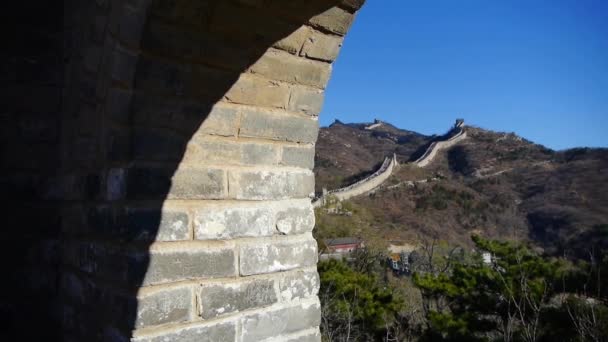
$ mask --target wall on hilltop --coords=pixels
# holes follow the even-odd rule
[[[439,141],[433,142],[425,152],[420,158],[413,162],[416,166],[420,167],[424,167],[430,164],[440,150],[449,148],[453,146],[467,137],[466,132],[462,126],[459,126],[459,131],[449,139],[444,141]]]
[[[394,170],[398,165],[398,163],[395,155],[392,157],[386,157],[383,163],[379,169],[371,175],[355,183],[343,188],[333,190],[323,195],[312,204],[316,207],[319,207],[325,204],[325,200],[330,196],[334,197],[341,201],[349,199],[369,192],[375,189],[384,183],[392,174]]]

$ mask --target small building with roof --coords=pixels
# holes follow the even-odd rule
[[[352,252],[364,246],[363,245],[362,240],[354,237],[343,237],[339,238],[325,239],[324,242],[328,253],[340,253],[340,254]]]

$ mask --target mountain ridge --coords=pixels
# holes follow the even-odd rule
[[[344,204],[357,212],[347,219],[321,213],[319,219],[321,229],[330,227],[320,234],[337,233],[339,224],[351,226],[351,235],[363,234],[365,230],[386,240],[415,240],[419,236],[438,236],[466,245],[471,233],[480,233],[490,237],[529,240],[557,254],[585,242],[577,241],[608,223],[608,200],[604,194],[608,189],[608,149],[576,148],[563,151],[555,151],[511,133],[495,132],[467,125],[468,139],[437,154],[437,158],[424,170],[408,166],[402,167],[389,178],[383,186],[372,194],[358,197]],[[419,134],[377,120],[373,123],[346,124],[338,122],[321,129],[317,146],[315,173],[317,177],[317,190],[324,188],[333,189],[350,184],[375,171],[385,156],[395,152],[400,162],[411,160],[414,153],[438,137]],[[364,129],[379,122],[384,124],[373,129]]]

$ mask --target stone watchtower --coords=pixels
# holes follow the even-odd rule
[[[6,205],[3,257],[9,289],[3,291],[0,312],[8,327],[0,335],[17,333],[21,340],[110,341],[263,341],[319,341],[320,306],[318,300],[317,245],[312,236],[314,216],[310,200],[314,190],[313,160],[324,90],[345,35],[363,0],[104,0],[22,5],[8,20],[21,34],[5,48],[6,106],[2,113],[2,195]]]

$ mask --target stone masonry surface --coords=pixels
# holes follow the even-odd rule
[[[8,150],[32,156],[21,163],[8,153],[2,161],[16,170],[1,180],[15,185],[7,188],[7,198],[24,198],[25,207],[14,211],[19,218],[30,217],[32,229],[22,229],[39,240],[35,252],[24,252],[32,262],[22,267],[18,276],[34,274],[43,291],[30,298],[59,298],[57,303],[49,303],[49,316],[57,311],[57,339],[69,340],[161,342],[166,341],[320,341],[320,305],[318,300],[317,245],[311,233],[316,221],[311,200],[314,189],[314,155],[325,88],[341,46],[363,0],[208,0],[186,1],[146,0],[129,1],[107,0],[90,2],[65,2],[59,36],[50,38],[58,53],[31,57],[36,61],[48,61],[50,70],[30,70],[22,74],[48,76],[57,82],[37,82],[31,103],[17,103],[9,111],[33,118],[15,120],[15,127],[6,129],[15,143]]]

